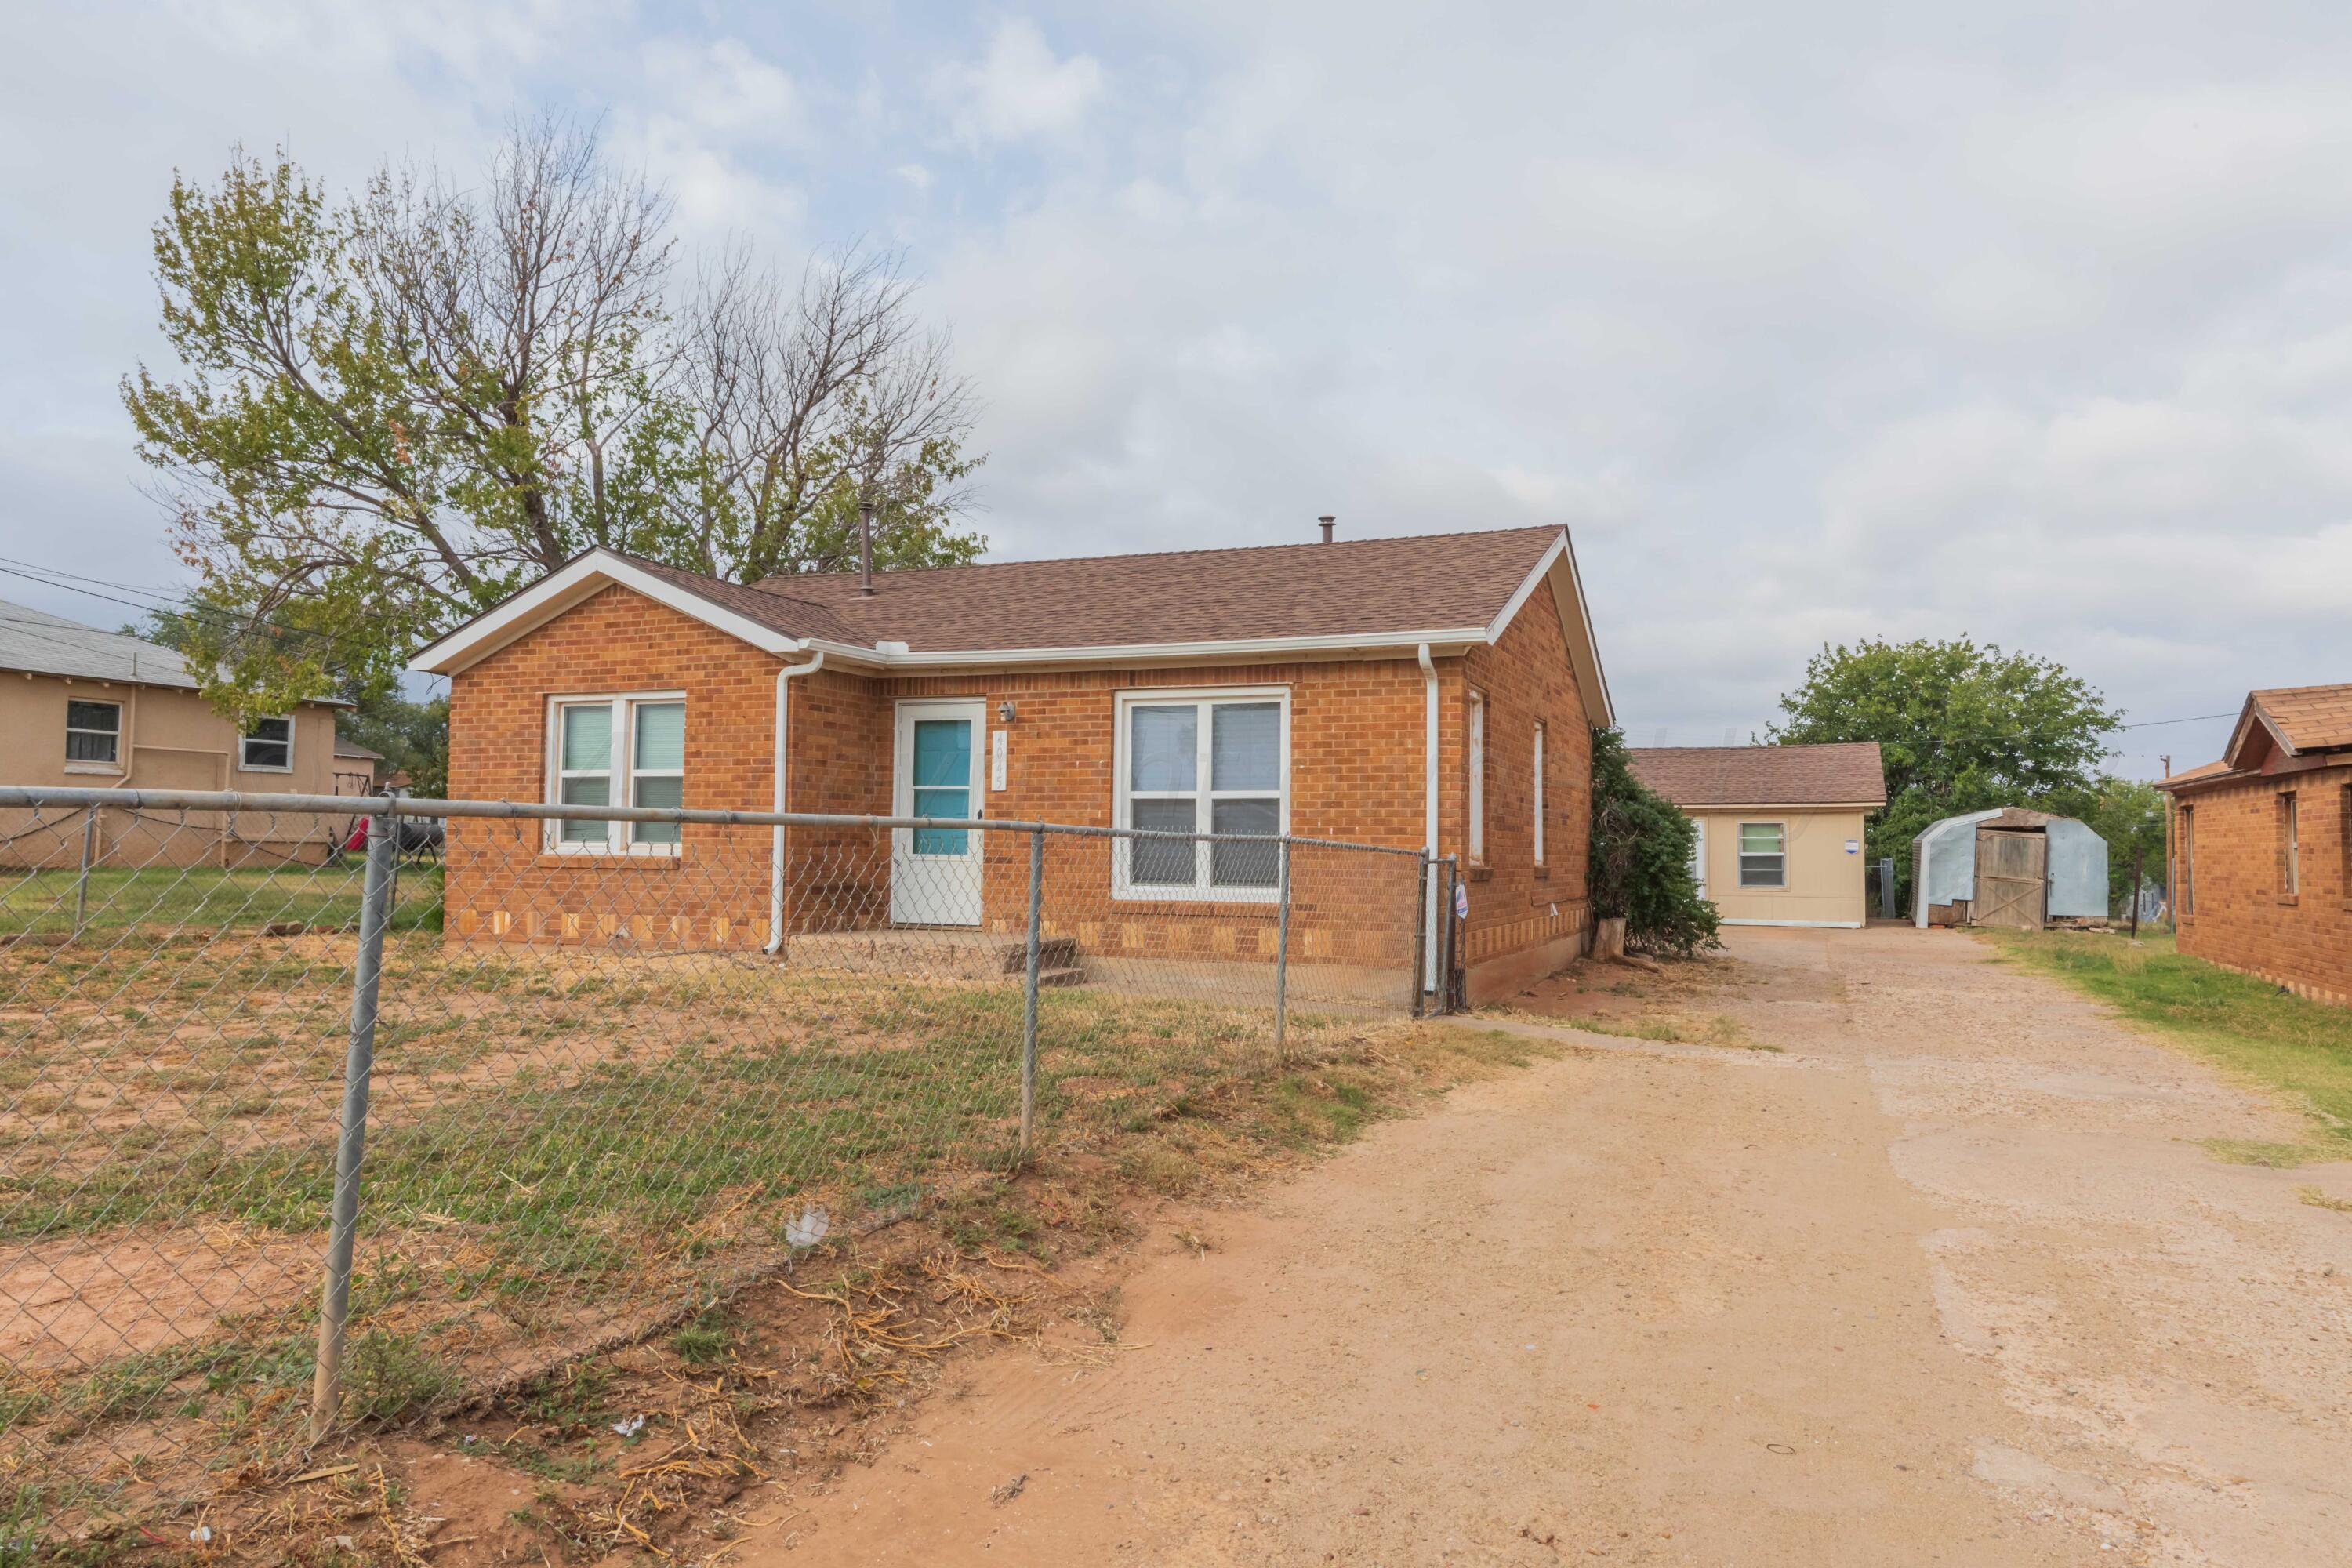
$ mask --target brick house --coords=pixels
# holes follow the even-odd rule
[[[2352,1005],[2352,684],[2256,690],[2250,693],[2221,760],[2165,778],[2157,786],[2169,794],[2168,848],[2179,950],[2251,973],[2315,999]]]
[[[601,550],[585,554],[420,653],[415,667],[450,677],[451,795],[518,800],[1024,820],[1188,831],[1284,832],[1461,854],[1469,905],[1459,953],[1474,996],[1500,994],[1574,957],[1585,935],[1591,726],[1614,721],[1568,534],[1554,527],[1320,543],[1017,563],[890,573],[803,574],[740,585]],[[804,826],[727,851],[730,887],[740,888],[751,855],[772,896],[761,910],[708,879],[722,829],[657,830],[592,822],[548,824],[532,888],[467,888],[467,842],[510,824],[453,823],[448,909],[452,933],[593,939],[597,917],[565,901],[592,868],[602,896],[655,910],[674,940],[773,949],[790,933],[866,923],[1015,931],[1025,926],[1026,844],[1000,835],[902,830],[887,858],[855,859],[852,833]],[[1137,840],[1093,858],[1057,855],[1048,877],[1074,905],[1134,912],[1096,938],[1234,952],[1220,914],[1262,917],[1274,894],[1268,856]],[[1308,951],[1348,942],[1349,911],[1293,900]]]

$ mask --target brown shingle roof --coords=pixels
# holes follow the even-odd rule
[[[644,569],[776,631],[867,648],[883,640],[904,642],[914,652],[1121,647],[1483,627],[1494,620],[1562,532],[1556,526],[1409,537],[1007,563],[876,574],[877,595],[862,598],[855,572],[778,576],[747,587],[639,560]]]
[[[2235,771],[2226,760],[2219,760],[2171,773],[2156,783],[2156,788],[2166,789],[2225,776]]]
[[[1886,795],[1879,744],[1869,742],[1761,745],[1739,747],[1629,748],[1631,765],[1641,782],[1679,805],[1793,805],[1843,804],[1884,805]]]
[[[2352,746],[2352,683],[2257,690],[2251,692],[2251,701],[2297,752]]]

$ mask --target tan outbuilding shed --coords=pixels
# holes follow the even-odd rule
[[[1860,928],[1867,920],[1864,821],[1886,798],[1880,749],[1875,742],[1835,744],[1629,748],[1635,776],[1682,809],[1698,827],[1692,871],[1704,895],[1717,905],[1725,924]]]

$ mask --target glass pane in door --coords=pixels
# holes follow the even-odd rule
[[[970,787],[971,779],[972,722],[969,719],[916,721],[912,728],[912,812],[914,816],[961,819],[971,816]],[[912,847],[915,854],[960,856],[968,852],[968,830],[928,828],[914,830]]]

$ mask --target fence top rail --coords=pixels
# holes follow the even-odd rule
[[[398,817],[624,821],[732,826],[961,830],[1242,844],[1281,844],[1423,858],[1423,848],[1302,836],[1122,828],[1020,819],[950,818],[573,805],[484,800],[446,800],[402,795],[341,795],[205,791],[0,785],[0,808],[58,808],[62,810],[193,811],[347,816],[385,815]]]

